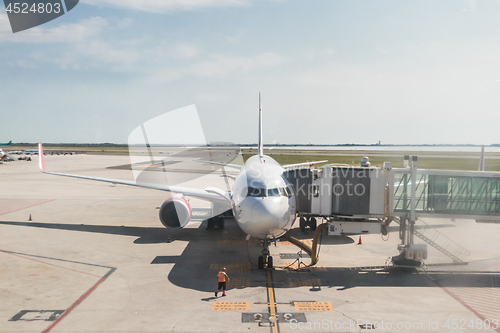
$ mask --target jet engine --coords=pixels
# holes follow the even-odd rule
[[[179,229],[184,227],[190,221],[192,214],[192,210],[190,204],[184,198],[180,197],[175,197],[165,201],[162,205],[159,211],[159,215],[161,223],[167,228],[172,229]]]

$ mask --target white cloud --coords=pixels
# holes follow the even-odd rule
[[[171,82],[182,77],[183,75],[180,70],[173,68],[167,66],[163,68],[156,68],[150,71],[151,73],[144,77],[144,82],[155,86],[160,85]]]
[[[194,75],[204,77],[223,77],[231,73],[242,73],[247,72],[256,68],[278,65],[284,61],[284,58],[278,54],[269,52],[250,57],[216,55],[212,56],[210,60],[207,60],[191,66],[188,72]]]
[[[41,45],[40,47],[30,46],[30,51],[25,53],[15,61],[7,63],[11,66],[26,67],[38,67],[44,64],[55,64],[63,69],[81,69],[98,68],[107,71],[130,71],[140,58],[136,41],[132,40],[108,42],[102,38],[104,31],[111,29],[122,29],[131,25],[133,21],[129,19],[110,22],[102,17],[93,17],[70,24],[63,24],[53,28],[46,29],[38,27],[20,33],[0,35],[0,43],[32,44]],[[42,44],[63,44],[63,47],[50,46],[46,47]]]
[[[92,17],[94,18],[84,19],[77,23],[67,24],[63,24],[57,27],[48,29],[44,29],[40,27],[36,27],[25,31],[14,34],[8,34],[0,35],[0,42],[23,43],[80,43],[100,33],[105,28],[108,26],[108,21],[100,17]],[[3,19],[1,16],[0,20]]]
[[[193,10],[214,7],[228,7],[243,6],[248,4],[250,0],[143,0],[139,1],[135,0],[83,0],[80,2],[101,7],[115,7],[151,12],[157,12],[161,13],[176,10]]]
[[[155,62],[162,63],[167,62],[173,59],[187,60],[196,58],[202,54],[202,48],[198,45],[182,42],[177,43],[167,40],[163,40],[153,46],[155,47],[148,48],[147,51],[151,60]]]
[[[84,44],[77,47],[75,55],[77,55],[76,61],[81,58],[85,58],[89,66],[103,68],[110,71],[130,71],[140,58],[134,48],[127,45],[119,44],[113,44],[105,42],[101,40],[91,40]]]
[[[158,85],[170,82],[188,76],[211,78],[222,78],[231,75],[240,75],[259,68],[268,67],[280,64],[285,61],[283,57],[275,53],[265,53],[259,54],[249,57],[238,56],[212,55],[204,56],[209,60],[204,60],[197,62],[192,62],[197,58],[200,58],[201,54],[195,46],[181,45],[181,49],[185,46],[189,49],[193,48],[197,50],[195,59],[184,59],[188,62],[182,62],[172,65],[172,59],[178,60],[177,56],[175,52],[179,47],[173,48],[174,52],[162,50],[159,54],[163,53],[166,55],[160,59],[157,54],[156,61],[147,70],[148,74],[144,78],[146,82],[154,85]]]
[[[196,46],[192,45],[184,44],[180,44],[175,47],[171,55],[177,58],[185,59],[186,58],[191,59],[199,55],[200,51]]]
[[[284,58],[281,56],[275,53],[269,52],[255,56],[255,65],[258,66],[271,66],[279,64],[283,62]]]

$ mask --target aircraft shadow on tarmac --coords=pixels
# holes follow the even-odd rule
[[[247,248],[244,240],[246,236],[236,224],[227,220],[225,230],[205,230],[206,222],[201,223],[200,228],[186,228],[174,231],[163,228],[73,224],[0,221],[0,225],[53,229],[137,237],[133,243],[138,245],[164,243],[169,246],[168,242],[187,241],[187,245],[180,256],[158,255],[147,264],[164,265],[173,265],[167,279],[173,284],[180,287],[205,292],[213,292],[215,286],[218,267],[235,265],[245,269],[229,272],[232,279],[247,281],[238,288],[266,286],[265,272],[248,263],[255,260],[262,250],[257,241],[251,241]],[[287,272],[283,270],[275,270],[273,274],[273,283],[275,288],[292,288],[298,286],[293,281],[314,281],[310,287],[312,291],[330,288],[341,290],[358,287],[461,287],[500,288],[500,271],[485,271],[471,263],[470,267],[465,266],[459,271],[434,270],[423,273],[413,269],[406,270],[386,269],[378,267],[328,267],[321,269],[314,269],[304,272]],[[346,244],[352,242],[346,237],[323,237],[323,244]],[[290,231],[295,237],[301,234],[296,228]],[[291,247],[289,252],[296,253],[297,248]],[[490,259],[499,264],[500,258]],[[313,235],[302,235],[303,239]],[[307,264],[310,260],[304,259]]]

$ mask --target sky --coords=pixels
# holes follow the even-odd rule
[[[143,123],[166,112],[195,104],[207,142],[257,143],[258,138],[258,94],[262,93],[265,143],[338,144],[348,143],[417,144],[499,144],[500,101],[500,2],[495,0],[468,1],[458,0],[380,1],[336,0],[82,0],[71,12],[43,25],[13,35],[4,8],[0,8],[0,142],[101,143],[126,143],[130,133]]]

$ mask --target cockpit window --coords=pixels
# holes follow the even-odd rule
[[[267,192],[266,189],[252,187],[248,187],[248,196],[257,197],[266,197]]]
[[[280,192],[278,188],[273,188],[275,189],[268,189],[268,196],[280,196]]]
[[[252,187],[245,187],[242,192],[242,197],[275,197],[282,196],[291,197],[291,193],[290,189],[286,187],[282,187],[278,188],[268,189]]]

